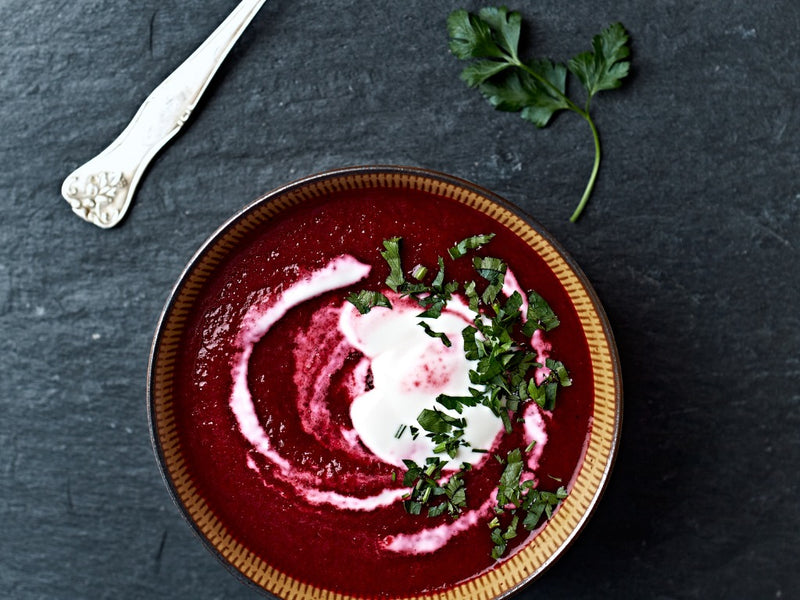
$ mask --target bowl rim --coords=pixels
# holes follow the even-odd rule
[[[281,598],[250,577],[225,557],[202,530],[181,499],[179,491],[169,473],[158,432],[154,386],[156,364],[167,320],[181,290],[204,256],[233,227],[243,218],[258,207],[293,191],[343,177],[378,175],[419,177],[451,185],[479,195],[515,215],[553,247],[576,277],[597,315],[607,346],[614,384],[614,404],[613,428],[606,462],[588,506],[567,536],[549,556],[537,568],[522,579],[493,597],[497,600],[505,599],[520,592],[543,574],[570,547],[594,513],[606,489],[618,455],[622,429],[623,405],[623,386],[619,353],[608,316],[594,288],[581,268],[560,242],[533,217],[521,208],[492,191],[471,181],[435,170],[414,166],[374,164],[329,169],[296,179],[262,194],[236,211],[209,235],[192,255],[171,288],[158,318],[149,353],[146,383],[146,405],[150,439],[160,474],[178,511],[206,548],[239,580],[273,598]],[[323,597],[352,598],[348,594],[320,588],[312,584],[307,584]],[[421,598],[442,598],[458,586],[440,592],[422,593]]]

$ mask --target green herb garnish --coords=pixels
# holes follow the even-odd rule
[[[592,39],[592,51],[580,53],[568,61],[566,65],[546,59],[522,60],[518,50],[522,20],[519,12],[510,12],[504,7],[485,7],[475,15],[463,10],[452,11],[447,21],[450,51],[459,59],[473,61],[461,72],[461,79],[471,87],[476,87],[497,110],[521,113],[522,118],[541,128],[547,126],[554,114],[562,110],[571,111],[581,116],[589,125],[594,142],[595,154],[594,163],[588,183],[577,207],[570,218],[573,223],[579,218],[592,192],[600,166],[601,150],[599,135],[590,112],[591,99],[599,92],[619,87],[630,69],[628,41],[629,37],[624,27],[619,23],[612,24]],[[567,95],[567,71],[575,75],[585,89],[586,97],[584,105],[580,106]]]
[[[474,396],[459,397],[442,394],[436,398],[436,402],[440,404],[447,409],[456,411],[459,414],[461,414],[464,406],[472,407],[477,405],[479,401],[477,396],[473,395]]]
[[[443,332],[439,332],[432,329],[429,324],[421,320],[418,324],[422,327],[426,334],[430,336],[430,337],[439,338],[446,347],[451,347],[452,343],[448,336]]]
[[[487,280],[488,284],[485,289],[481,297],[485,304],[492,304],[496,298],[498,293],[502,290],[507,267],[505,263],[498,258],[488,257],[475,257],[473,260],[473,265],[480,276]]]
[[[400,237],[386,239],[383,243],[385,250],[381,251],[381,255],[390,267],[390,273],[385,281],[387,286],[396,293],[405,282],[405,279],[402,270],[400,255]]]
[[[348,295],[347,300],[362,314],[367,314],[373,308],[378,306],[382,307],[391,308],[391,303],[385,295],[376,291],[362,290]]]
[[[423,409],[417,417],[419,427],[400,425],[394,437],[400,438],[407,429],[415,440],[422,431],[433,443],[433,454],[421,465],[406,459],[403,485],[410,489],[403,502],[406,511],[417,516],[425,510],[428,517],[447,516],[457,518],[467,506],[464,475],[471,467],[467,462],[447,478],[442,469],[468,444],[464,438],[467,422],[463,416],[454,416],[445,410],[461,415],[464,408],[481,404],[489,408],[502,422],[506,432],[512,432],[526,402],[534,402],[547,411],[555,407],[558,387],[572,384],[566,368],[560,361],[548,358],[544,366],[536,362],[536,354],[517,341],[520,335],[530,337],[538,329],[549,331],[559,325],[559,321],[547,302],[536,292],[528,292],[528,308],[523,320],[523,296],[516,291],[504,299],[501,295],[508,266],[500,259],[489,256],[474,256],[471,261],[480,284],[470,280],[463,285],[464,294],[476,316],[461,332],[465,357],[477,365],[469,373],[471,385],[468,396],[438,395],[434,407]],[[505,466],[497,487],[497,515],[490,524],[493,557],[498,558],[505,553],[509,541],[516,536],[519,525],[533,530],[543,514],[549,516],[566,493],[563,487],[554,493],[536,490],[530,480],[520,481],[525,468],[521,449],[514,449],[505,457],[495,456]],[[414,281],[405,279],[401,256],[401,237],[384,240],[382,254],[390,271],[385,284],[398,294],[415,299],[425,310],[418,315],[418,323],[428,335],[439,338],[447,347],[452,345],[446,334],[435,331],[424,319],[438,318],[460,286],[458,282],[447,281],[444,258],[438,257],[436,274],[428,281],[428,268],[416,265],[410,274]],[[457,260],[489,243],[494,234],[468,237],[447,250],[451,260]],[[347,297],[357,307],[384,306],[390,302],[380,293],[363,291]],[[547,376],[537,385],[534,369],[545,366],[550,370]],[[510,515],[504,526],[499,516]],[[532,442],[524,451],[528,452],[534,447]],[[482,449],[470,448],[474,452],[487,452]]]
[[[547,302],[539,294],[534,291],[530,291],[528,295],[528,300],[527,321],[523,328],[523,333],[528,336],[532,336],[535,329],[542,329],[545,331],[550,331],[561,323]]]
[[[466,493],[462,474],[463,470],[452,474],[443,485],[439,485],[438,480],[442,478],[442,469],[448,460],[437,457],[429,457],[423,465],[417,465],[414,461],[408,460],[403,461],[406,466],[407,470],[403,480],[403,485],[412,489],[404,500],[404,508],[409,514],[420,515],[423,508],[427,506],[427,517],[436,517],[446,512],[455,519],[466,506]]]
[[[542,491],[535,488],[532,480],[521,481],[524,466],[522,454],[518,448],[509,452],[506,459],[506,466],[500,478],[495,511],[497,515],[489,524],[493,544],[492,557],[498,559],[506,552],[508,541],[516,537],[520,518],[525,529],[531,531],[537,527],[543,515],[550,520],[554,510],[567,495],[566,489],[562,486],[555,492]],[[508,525],[503,530],[499,515],[510,514]]]
[[[420,281],[426,277],[428,271],[426,266],[421,265],[417,265],[412,271],[412,275],[416,280]]]
[[[452,259],[456,259],[464,256],[469,252],[467,251],[478,249],[489,242],[494,238],[495,234],[489,234],[485,235],[478,235],[469,237],[459,242],[447,251]]]

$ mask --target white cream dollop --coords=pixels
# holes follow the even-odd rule
[[[339,327],[346,340],[363,354],[372,369],[371,389],[355,391],[350,413],[354,428],[362,442],[373,454],[386,463],[402,467],[404,458],[420,462],[433,455],[434,445],[422,429],[416,439],[411,437],[410,426],[420,429],[417,418],[422,410],[436,408],[453,416],[464,418],[467,423],[464,438],[469,445],[461,448],[448,467],[457,468],[462,462],[479,463],[486,455],[471,449],[490,450],[502,428],[502,422],[485,406],[466,407],[461,414],[446,410],[435,401],[438,395],[470,396],[469,372],[477,365],[465,357],[461,332],[471,321],[471,311],[456,298],[450,301],[440,317],[426,320],[432,330],[446,334],[451,343],[449,348],[439,338],[429,336],[419,324],[420,307],[392,297],[393,309],[377,307],[365,315],[360,315],[352,305],[347,304],[341,309]],[[398,435],[403,425],[408,426]]]

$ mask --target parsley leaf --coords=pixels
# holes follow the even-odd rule
[[[566,489],[562,486],[555,493],[537,489],[531,480],[521,481],[524,463],[521,450],[517,448],[507,454],[506,465],[499,481],[495,513],[499,515],[510,512],[511,518],[505,530],[502,529],[500,520],[497,516],[489,523],[493,543],[492,558],[499,559],[505,552],[509,541],[517,536],[520,517],[522,514],[522,526],[530,532],[537,527],[543,515],[550,520],[556,507],[567,495]]]
[[[489,304],[493,303],[498,293],[502,290],[507,267],[503,261],[497,258],[491,257],[475,257],[473,260],[473,265],[480,276],[487,280],[488,284],[482,295],[482,299],[485,304]]]
[[[536,353],[520,343],[522,336],[532,336],[538,328],[548,331],[559,325],[559,320],[543,297],[533,291],[528,293],[528,309],[523,320],[524,297],[516,290],[504,298],[502,291],[508,266],[500,258],[477,255],[471,261],[476,273],[485,283],[481,293],[475,281],[464,282],[464,294],[475,316],[462,332],[464,357],[475,364],[468,374],[471,385],[464,396],[438,395],[432,408],[424,408],[417,417],[418,426],[401,424],[394,435],[400,440],[408,429],[413,441],[421,432],[432,441],[432,453],[422,465],[406,459],[402,484],[410,490],[403,497],[404,508],[409,514],[458,518],[467,506],[465,474],[472,466],[466,462],[448,477],[443,474],[444,469],[463,447],[478,453],[488,453],[486,449],[472,448],[464,435],[468,424],[462,408],[484,405],[501,421],[506,432],[512,433],[526,402],[534,402],[545,410],[554,410],[558,388],[572,384],[567,368],[559,361],[548,357],[545,365],[538,364]],[[494,456],[505,467],[497,485],[495,516],[489,524],[493,558],[499,559],[507,550],[509,541],[517,537],[519,526],[533,530],[544,515],[548,518],[566,493],[564,488],[551,492],[536,490],[531,479],[523,476],[527,468],[521,448],[515,448],[504,457]],[[409,272],[410,280],[405,279],[400,254],[401,237],[384,240],[381,254],[390,269],[385,284],[401,295],[414,299],[424,310],[417,318],[437,319],[459,288],[459,281],[447,281],[444,259],[439,256],[437,272],[429,280],[427,267],[418,264]],[[504,53],[513,49],[518,37],[514,31],[514,19],[503,9],[481,13],[493,25],[509,22],[512,28],[498,44]],[[490,242],[495,234],[469,236],[447,250],[451,259],[456,260]],[[375,306],[391,306],[389,300],[379,292],[360,291],[347,297],[360,311],[366,312]],[[448,347],[452,343],[445,333],[435,331],[427,321],[417,321],[427,335],[438,338]],[[485,52],[485,39],[480,32],[469,43],[472,52]],[[545,367],[550,371],[537,386],[535,368]],[[532,442],[524,451],[528,452],[534,447]]]
[[[434,409],[423,409],[419,415],[417,420],[421,427],[425,430],[432,433],[449,433],[455,427],[462,428],[466,426],[466,421],[462,418],[453,417],[441,411]]]
[[[469,237],[459,242],[448,250],[450,257],[454,260],[462,257],[467,254],[468,251],[478,249],[492,240],[495,236],[495,234],[488,234],[484,235],[478,235]]]
[[[537,60],[528,62],[528,67],[541,75],[540,80],[527,71],[511,71],[495,82],[484,82],[479,87],[480,91],[497,110],[509,112],[521,112],[522,118],[533,123],[540,128],[545,127],[556,112],[571,108],[565,98],[567,69],[563,65],[554,64],[547,60]]]
[[[592,42],[593,52],[583,52],[569,60],[568,65],[569,70],[578,77],[590,97],[603,90],[615,89],[621,86],[623,78],[629,74],[630,62],[622,59],[629,57],[630,52],[627,44],[629,37],[621,23],[614,23],[594,37]]]
[[[542,329],[545,331],[550,331],[559,325],[560,321],[544,298],[535,291],[529,291],[528,298],[527,320],[522,332],[529,337],[534,333],[535,329]]]
[[[390,272],[385,282],[388,287],[393,291],[398,292],[399,288],[406,282],[403,274],[400,253],[400,246],[401,238],[395,237],[383,241],[385,250],[380,252],[381,255],[390,267]]]
[[[419,321],[418,325],[422,327],[426,334],[431,337],[439,338],[446,347],[451,347],[452,343],[448,336],[443,332],[439,332],[432,329],[427,323],[423,321]]]
[[[474,407],[478,404],[477,398],[473,396],[452,396],[444,394],[440,394],[436,399],[436,402],[440,404],[449,410],[454,410],[461,415],[462,410],[462,406]]]
[[[630,71],[628,35],[621,23],[614,23],[592,39],[592,51],[583,52],[570,59],[566,65],[543,58],[524,60],[519,57],[518,50],[522,20],[518,12],[509,12],[506,8],[485,7],[475,14],[462,10],[453,11],[448,18],[449,49],[456,58],[471,61],[462,71],[460,77],[470,87],[477,88],[497,110],[519,112],[522,118],[541,128],[548,125],[554,114],[564,109],[576,113],[588,122],[594,142],[595,158],[589,180],[579,203],[569,220],[575,222],[579,218],[592,192],[600,166],[601,151],[599,135],[590,112],[591,99],[600,91],[618,88]],[[586,104],[582,108],[567,95],[567,72],[574,74],[586,91]]]
[[[425,266],[421,265],[417,265],[412,271],[412,276],[418,281],[424,279],[427,274],[428,270]]]
[[[388,308],[392,308],[391,303],[385,295],[377,291],[365,290],[349,294],[346,299],[362,314],[367,314],[373,308],[378,306]]]
[[[572,382],[566,369],[566,368],[562,362],[548,358],[546,361],[546,365],[551,371],[554,377],[562,387],[567,387],[571,386]]]
[[[442,470],[447,461],[438,457],[429,457],[423,465],[417,465],[414,461],[404,460],[407,470],[403,480],[403,485],[412,489],[404,499],[405,510],[410,514],[417,515],[421,514],[423,506],[428,506],[427,516],[432,517],[438,516],[446,512],[453,518],[457,518],[466,506],[466,494],[464,481],[461,472],[457,472],[451,475],[442,487],[438,482],[442,475]],[[444,497],[444,501],[431,507],[430,502],[436,498]]]

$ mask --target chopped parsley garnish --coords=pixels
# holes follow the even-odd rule
[[[448,460],[437,457],[429,457],[423,465],[417,465],[414,461],[408,460],[403,461],[407,469],[402,484],[412,489],[404,499],[405,510],[410,514],[418,515],[422,513],[423,507],[427,507],[427,516],[432,517],[438,516],[446,512],[452,517],[456,519],[466,506],[466,492],[462,473],[464,469],[451,475],[443,486],[437,482],[442,476],[442,470]]]
[[[417,265],[412,271],[412,277],[419,281],[425,278],[427,274],[428,270],[425,266],[421,265]]]
[[[495,234],[488,234],[484,235],[477,235],[464,239],[448,250],[450,257],[455,260],[464,256],[471,250],[475,250],[480,248],[492,240]]]
[[[529,531],[536,529],[543,515],[548,519],[552,518],[553,511],[568,494],[564,487],[559,487],[554,493],[536,489],[532,480],[522,480],[524,465],[521,449],[514,449],[509,452],[506,459],[506,465],[499,482],[495,512],[497,516],[489,523],[493,544],[492,557],[498,559],[505,553],[509,541],[518,535],[518,526],[521,519],[524,528]],[[500,515],[511,515],[505,529],[501,525]]]
[[[441,394],[436,398],[436,402],[440,404],[449,410],[453,410],[460,414],[462,413],[462,406],[468,406],[470,407],[478,405],[479,399],[477,395],[462,397],[452,396]]]
[[[463,408],[484,405],[501,421],[506,432],[511,433],[520,419],[526,402],[534,402],[546,411],[555,409],[558,388],[572,385],[567,369],[560,361],[548,358],[545,365],[538,363],[536,352],[518,340],[523,336],[530,338],[538,328],[548,332],[559,325],[559,320],[543,297],[533,291],[527,293],[528,309],[523,311],[525,300],[517,290],[507,296],[503,294],[507,265],[500,258],[474,255],[471,261],[478,281],[463,282],[463,292],[476,317],[461,332],[465,357],[476,364],[468,373],[471,385],[467,396],[438,395],[432,407],[423,409],[418,416],[417,426],[401,424],[394,435],[399,439],[408,430],[414,440],[422,432],[433,444],[433,454],[420,465],[410,460],[403,461],[406,467],[402,484],[410,489],[403,502],[406,512],[436,517],[444,514],[457,519],[467,506],[467,492],[464,475],[472,466],[466,462],[448,477],[443,474],[444,467],[464,448],[483,454],[485,449],[471,448],[465,438],[467,419],[462,416]],[[505,466],[497,486],[496,516],[490,523],[493,558],[499,558],[506,552],[509,541],[516,537],[519,524],[532,531],[544,515],[548,518],[566,494],[565,487],[551,493],[536,489],[531,478],[524,478],[525,468],[521,449],[515,448],[506,457],[494,456]],[[410,273],[412,281],[406,279],[401,260],[401,237],[384,240],[381,254],[390,269],[385,284],[396,293],[413,299],[425,310],[417,315],[419,324],[427,335],[440,339],[445,346],[453,345],[447,335],[432,328],[426,320],[437,319],[462,284],[446,280],[445,259],[438,257],[435,275],[430,279],[428,267],[416,265]],[[450,260],[457,260],[489,243],[495,234],[470,236],[448,249]],[[387,298],[378,292],[362,291],[347,297],[362,314],[375,306],[392,307]],[[547,368],[547,374],[537,384],[536,369]],[[531,452],[533,441],[524,451]]]
[[[386,280],[386,285],[392,290],[396,292],[400,289],[398,288],[406,282],[402,270],[400,255],[400,238],[396,237],[385,240],[383,243],[385,250],[381,251],[381,255],[390,267],[390,272]]]
[[[391,308],[391,303],[385,295],[376,291],[362,290],[348,295],[347,300],[362,314],[367,314],[373,308],[378,306],[382,307]]]
[[[507,266],[503,261],[497,258],[489,257],[475,257],[473,260],[473,265],[480,276],[487,280],[488,284],[485,289],[481,297],[482,301],[486,304],[492,304],[495,300],[498,294],[502,290]]]
[[[591,100],[600,91],[619,88],[630,69],[628,35],[621,23],[614,23],[593,38],[591,51],[582,52],[563,64],[545,58],[524,60],[519,55],[518,49],[522,23],[520,12],[510,12],[504,7],[484,7],[476,15],[463,10],[455,10],[448,16],[449,49],[457,59],[472,61],[462,71],[461,78],[467,85],[478,89],[496,110],[521,113],[522,118],[540,128],[547,126],[554,114],[563,110],[574,112],[588,123],[593,137],[595,152],[594,164],[585,190],[577,207],[570,218],[573,223],[579,218],[592,192],[600,166],[601,150],[599,135],[590,111]],[[567,72],[574,74],[586,92],[583,107],[569,97],[567,90]]]
[[[422,321],[418,323],[422,327],[426,334],[432,337],[439,338],[446,347],[451,347],[452,343],[446,334],[442,332],[438,332],[433,330],[428,323]]]
[[[523,332],[527,337],[533,335],[535,329],[542,329],[549,332],[561,323],[545,300],[535,291],[528,292],[528,301],[527,320],[523,328]]]

